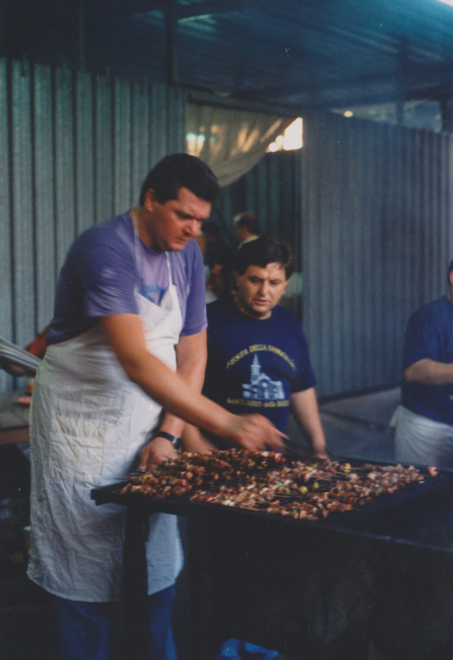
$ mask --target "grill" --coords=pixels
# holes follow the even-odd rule
[[[212,513],[218,516],[228,515],[265,520],[269,524],[278,524],[350,531],[366,534],[366,530],[360,523],[369,519],[379,513],[393,508],[431,493],[441,493],[446,490],[449,476],[442,472],[432,477],[427,469],[419,468],[423,481],[409,484],[392,493],[384,493],[360,506],[355,506],[352,510],[332,513],[326,518],[316,520],[300,519],[266,512],[268,505],[258,503],[253,509],[201,501],[189,501],[193,491],[178,496],[159,499],[136,492],[121,492],[129,482],[125,481],[92,490],[92,497],[97,504],[110,503],[120,504],[144,513],[162,512],[188,517],[208,515]],[[207,489],[206,493],[214,495],[218,493],[221,486],[236,486],[241,483],[241,479],[220,476],[215,488]],[[332,485],[332,481],[317,480],[317,493],[327,492]],[[290,504],[296,500],[296,496],[280,494],[278,498],[282,505]],[[364,464],[358,461],[348,461],[352,472],[363,470]],[[334,478],[337,483],[348,481],[349,473],[339,471]],[[264,479],[272,467],[255,471],[258,477]],[[297,465],[296,461],[287,459],[285,465],[292,468]],[[379,468],[386,466],[376,462],[367,461],[367,465],[373,465]],[[345,466],[345,461],[338,461],[341,467]]]
[[[126,535],[123,603],[130,646],[138,658],[146,622],[140,616],[140,603],[144,602],[146,574],[143,556],[143,525],[147,515],[159,511],[186,517],[188,522],[187,546],[193,655],[198,660],[212,660],[220,642],[235,636],[298,657],[341,659],[348,657],[366,658],[367,635],[374,624],[378,630],[381,620],[396,627],[401,637],[401,621],[416,620],[416,613],[403,614],[396,607],[407,586],[402,577],[399,582],[392,575],[400,575],[399,566],[409,560],[431,572],[417,592],[411,581],[411,599],[405,607],[418,607],[424,601],[429,584],[437,584],[438,568],[453,551],[453,510],[448,474],[440,473],[432,478],[426,470],[420,469],[425,481],[411,484],[394,493],[381,495],[361,507],[314,521],[202,502],[191,502],[187,496],[161,501],[139,493],[120,493],[127,480],[93,490],[91,495],[97,504],[114,503],[126,506],[128,523]],[[336,578],[355,581],[358,567],[361,575],[374,575],[373,580],[380,588],[357,592],[360,612],[369,612],[366,619],[348,622],[345,635],[328,644],[325,635],[315,636],[314,631],[319,629],[319,611],[325,612],[337,595]],[[424,644],[415,628],[405,638],[415,651]],[[305,596],[305,590],[315,579],[316,587],[310,596]],[[405,657],[397,648],[392,659]],[[360,468],[362,463],[349,461],[353,468]]]

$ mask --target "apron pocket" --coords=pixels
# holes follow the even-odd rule
[[[49,459],[49,471],[56,476],[64,474],[66,478],[79,482],[100,483],[105,460],[105,453],[106,433],[117,425],[124,406],[124,394],[120,391],[116,394],[103,393],[95,396],[85,387],[78,392],[61,392],[53,408],[51,420]]]
[[[74,416],[56,413],[52,416],[51,427],[51,441],[49,451],[49,464],[50,472],[53,477],[58,478],[63,474],[67,477],[76,481],[85,482],[100,481],[104,462],[104,443],[107,425],[106,420]]]

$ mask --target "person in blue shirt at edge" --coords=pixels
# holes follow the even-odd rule
[[[289,246],[277,238],[265,236],[243,245],[237,253],[233,267],[237,293],[207,305],[208,323],[208,359],[203,393],[212,400],[237,415],[254,411],[266,416],[280,431],[285,432],[290,409],[310,444],[313,455],[319,458],[327,458],[325,439],[320,419],[315,388],[315,380],[310,361],[307,341],[297,317],[279,304],[294,269],[294,260]],[[214,434],[202,434],[188,425],[185,430],[194,445],[198,444],[200,452],[211,447],[225,447],[229,444]]]
[[[220,189],[214,174],[202,161],[186,154],[173,154],[163,159],[150,172],[143,183],[138,206],[101,225],[91,227],[77,238],[66,256],[57,287],[54,313],[47,339],[47,352],[35,379],[31,420],[31,545],[28,572],[30,579],[55,596],[57,620],[62,660],[111,658],[120,590],[125,516],[124,507],[113,505],[96,506],[90,498],[91,489],[125,477],[130,470],[151,468],[164,459],[176,457],[185,420],[246,449],[282,448],[283,435],[261,415],[235,416],[201,395],[206,359],[206,317],[203,261],[199,247],[194,240]],[[173,660],[177,657],[170,624],[175,580],[183,562],[175,515],[156,514],[151,516],[147,548],[149,615],[154,660]]]
[[[440,298],[429,303],[414,312],[410,318],[406,330],[403,357],[404,382],[402,388],[402,399],[394,417],[396,458],[399,462],[446,468],[453,468],[453,260],[449,266],[447,275],[448,293]]]

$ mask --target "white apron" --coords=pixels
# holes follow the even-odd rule
[[[125,507],[111,504],[97,506],[90,498],[90,489],[111,483],[137,466],[138,455],[158,421],[161,407],[129,380],[103,336],[101,328],[97,326],[79,337],[49,347],[35,380],[31,415],[31,450],[32,472],[31,516],[32,540],[28,576],[47,591],[63,598],[88,602],[101,602],[119,600],[125,516]],[[157,356],[171,368],[176,369],[175,345],[179,339],[182,323],[180,308],[167,254],[169,287],[158,306],[135,292],[136,300],[145,331],[147,349]],[[148,594],[170,587],[182,567],[182,553],[175,515],[155,514],[150,517],[150,532],[147,544]]]
[[[396,460],[403,463],[411,463],[422,466],[434,466],[444,469],[453,469],[453,426],[448,424],[439,422],[415,413],[400,405],[396,410],[391,421],[391,426],[395,426],[395,452]]]

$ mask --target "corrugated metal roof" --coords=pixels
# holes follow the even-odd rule
[[[35,61],[74,66],[84,64],[88,70],[157,82],[166,82],[166,48],[170,10],[176,21],[177,83],[199,89],[215,91],[235,98],[300,107],[336,108],[345,106],[416,99],[437,99],[453,93],[453,8],[435,0],[183,0],[176,1],[128,0],[39,0],[2,0],[0,7],[0,55],[28,58]],[[83,15],[78,13],[83,5]]]

